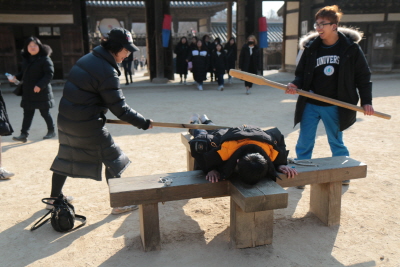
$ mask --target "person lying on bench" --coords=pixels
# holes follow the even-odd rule
[[[293,178],[297,174],[297,170],[287,166],[287,160],[288,152],[284,141],[284,137],[278,129],[274,128],[264,131],[259,128],[245,125],[238,127],[228,128],[208,131],[201,129],[192,129],[188,132],[195,137],[189,142],[192,156],[195,160],[195,169],[202,170],[206,175],[206,179],[212,183],[227,179],[237,179],[246,184],[253,185],[264,178],[271,179],[275,181],[278,176],[277,171],[287,174],[288,178]],[[204,113],[200,118],[198,114],[193,114],[190,120],[192,124],[214,124]]]

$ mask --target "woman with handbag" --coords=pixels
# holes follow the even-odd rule
[[[49,139],[55,137],[54,125],[52,117],[49,111],[54,105],[54,99],[50,82],[53,77],[54,71],[53,63],[50,57],[52,51],[50,47],[42,44],[38,38],[34,37],[29,37],[26,41],[22,53],[23,60],[22,67],[22,71],[15,76],[9,78],[9,82],[15,82],[17,78],[22,83],[21,92],[22,99],[20,104],[24,111],[23,123],[22,124],[21,135],[17,137],[13,137],[13,140],[22,142],[26,142],[35,112],[36,108],[40,110],[41,115],[44,119],[46,123],[48,132],[42,139]]]

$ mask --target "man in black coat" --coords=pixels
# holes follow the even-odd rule
[[[203,130],[189,130],[194,137],[190,142],[191,154],[195,159],[195,168],[202,170],[206,175],[206,179],[212,182],[217,182],[221,179],[237,179],[246,184],[252,185],[266,178],[276,181],[277,175],[277,171],[287,174],[288,178],[293,178],[297,173],[296,169],[287,166],[287,152],[284,137],[278,129],[274,128],[264,131],[259,128],[245,125],[242,126],[209,131]],[[195,113],[191,118],[191,123],[213,124],[205,114],[200,117]]]
[[[58,119],[59,140],[60,144],[58,153],[51,167],[53,172],[51,197],[56,197],[60,194],[67,176],[71,177],[88,178],[101,181],[102,164],[106,165],[106,178],[118,178],[131,162],[128,158],[114,142],[105,125],[106,121],[105,113],[109,110],[118,118],[129,123],[138,128],[145,130],[151,127],[151,120],[146,119],[127,104],[119,83],[120,72],[117,64],[138,49],[133,44],[131,33],[124,29],[117,28],[110,31],[107,41],[102,41],[101,46],[94,48],[93,52],[82,57],[73,67],[64,88],[63,96],[60,101]],[[113,215],[137,208],[137,205],[121,208],[114,208]]]

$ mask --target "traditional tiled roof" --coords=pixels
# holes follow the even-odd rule
[[[268,23],[268,42],[271,43],[281,43],[283,40],[283,23]],[[220,38],[222,43],[226,43],[227,41],[227,24],[223,22],[216,22],[211,24],[212,37],[214,38],[214,39],[218,37]],[[232,36],[236,38],[236,24],[233,24],[232,35]]]
[[[92,7],[126,7],[141,8],[145,8],[145,1],[86,1],[86,5]],[[170,3],[170,7],[173,8],[184,8],[213,7],[217,6],[226,5],[226,3],[224,2],[216,2],[194,1],[171,1]]]

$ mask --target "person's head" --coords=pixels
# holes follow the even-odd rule
[[[243,183],[253,185],[259,182],[262,178],[267,176],[268,168],[268,163],[266,159],[259,153],[249,153],[244,156],[238,160],[237,165],[237,172],[240,178]]]
[[[127,57],[132,53],[139,50],[133,43],[132,36],[130,32],[122,28],[113,28],[108,34],[108,38],[101,42],[101,46],[107,50],[115,57],[116,63],[120,63]]]
[[[337,31],[338,25],[343,14],[337,5],[333,5],[331,6],[327,6],[323,8],[322,8],[316,13],[315,18],[314,28],[319,34],[321,38],[321,39],[325,39],[333,34],[337,34]]]
[[[190,41],[194,44],[197,44],[198,38],[195,36],[193,36],[191,40],[193,41]]]
[[[186,44],[187,42],[187,38],[186,37],[182,37],[180,40],[181,45],[182,44]]]
[[[210,39],[209,34],[208,36],[207,34],[203,36],[202,39],[204,43],[209,42]]]
[[[248,36],[247,40],[247,44],[250,45],[257,45],[257,40],[255,36],[253,35],[249,35],[251,36]]]
[[[203,41],[202,40],[198,40],[196,44],[198,49],[201,50],[202,50],[203,46]]]
[[[215,46],[216,45],[221,43],[221,42],[220,38],[218,37],[214,39]]]
[[[32,36],[25,40],[25,42],[22,54],[25,57],[34,56],[38,54],[42,54],[44,52],[44,48],[43,45],[40,40],[36,37]]]
[[[216,51],[221,52],[222,50],[222,46],[219,42],[216,46]]]
[[[229,44],[231,45],[235,44],[235,38],[233,37],[232,36],[229,40]]]

